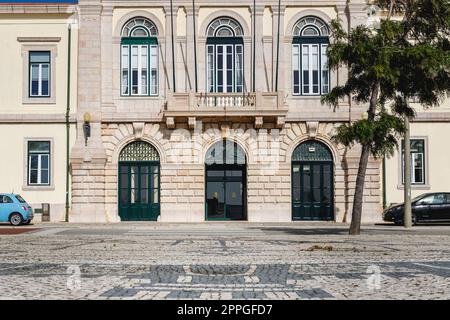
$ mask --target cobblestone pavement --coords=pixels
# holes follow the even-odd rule
[[[362,236],[351,237],[347,235],[348,226],[340,224],[277,224],[215,223],[193,224],[123,223],[112,225],[39,224],[31,227],[40,229],[15,235],[2,235],[2,230],[9,226],[0,226],[0,298],[5,299],[407,299],[411,298],[430,299],[450,299],[450,226],[418,226],[410,230],[388,225],[364,226]]]

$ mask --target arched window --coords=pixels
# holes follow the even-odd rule
[[[208,26],[207,33],[207,46],[206,50],[207,60],[207,92],[243,92],[244,85],[243,70],[243,31],[241,25],[234,19],[227,17],[221,17],[216,19]]]
[[[240,165],[246,163],[246,158],[245,153],[241,147],[237,143],[233,141],[224,139],[215,143],[215,144],[208,149],[205,159],[205,163],[208,165],[219,164],[236,164]]]
[[[293,30],[292,59],[292,65],[293,95],[319,95],[328,93],[330,89],[330,73],[327,65],[328,63],[326,52],[329,42],[329,28],[321,19],[312,16],[308,16],[300,19],[295,25]]]
[[[121,36],[121,95],[126,96],[137,96],[158,95],[158,44],[157,40],[158,30],[153,22],[143,17],[137,17],[128,21],[122,29]]]
[[[119,157],[119,161],[125,161],[129,162],[136,161],[159,161],[160,159],[159,154],[155,147],[147,142],[141,141],[135,141],[128,144],[121,152]]]

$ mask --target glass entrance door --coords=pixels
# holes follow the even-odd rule
[[[246,197],[245,182],[245,165],[206,165],[206,220],[246,220],[245,201]]]
[[[159,215],[160,211],[159,174],[159,162],[119,162],[119,215],[122,221],[155,221]]]
[[[321,162],[314,161],[310,162],[293,162],[292,169],[292,184],[293,188],[292,192],[293,200],[293,220],[333,220],[333,174],[331,162]]]

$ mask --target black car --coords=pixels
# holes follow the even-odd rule
[[[412,220],[413,226],[419,222],[437,222],[450,221],[450,193],[425,193],[411,200],[412,210]],[[393,222],[398,225],[403,225],[404,213],[404,203],[388,207],[383,213],[383,220],[389,222]]]

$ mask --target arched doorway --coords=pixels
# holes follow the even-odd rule
[[[333,176],[333,162],[332,153],[326,145],[318,141],[307,141],[297,146],[292,155],[292,220],[334,220],[334,199],[333,191],[334,187]]]
[[[222,140],[214,144],[207,152],[205,160],[205,182],[206,186],[205,195],[205,216],[206,220],[246,220],[246,159],[245,154],[241,147],[235,142],[226,140]]]
[[[119,215],[122,221],[156,221],[160,213],[160,160],[158,152],[151,144],[141,141],[134,141],[125,146],[121,152],[119,158],[119,205]]]

